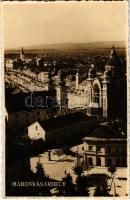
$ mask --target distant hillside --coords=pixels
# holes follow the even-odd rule
[[[121,41],[117,41],[113,42],[99,42],[83,43],[64,43],[56,44],[40,45],[32,46],[25,48],[28,49],[51,49],[62,50],[63,48],[63,50],[67,49],[65,50],[70,49],[84,49],[99,48],[110,48],[114,45],[115,47],[119,47],[120,48],[125,47],[125,42]]]
[[[83,50],[100,49],[110,48],[114,45],[117,48],[125,48],[125,42],[121,41],[115,41],[111,42],[113,41],[107,42],[108,41],[104,42],[103,41],[99,42],[83,43],[66,43],[54,44],[38,45],[33,46],[23,47],[25,51],[28,50],[26,51],[33,50],[46,50],[50,51],[48,50],[61,51],[68,51]],[[5,51],[8,52],[19,51],[19,49],[11,49],[9,50],[9,49]]]

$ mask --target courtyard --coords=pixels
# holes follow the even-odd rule
[[[49,156],[48,152],[44,152],[44,153],[39,155],[36,157],[34,157],[30,158],[30,162],[31,168],[33,172],[36,172],[36,167],[38,162],[40,162],[43,166],[46,174],[50,176],[49,177],[55,180],[62,181],[62,178],[66,176],[64,175],[70,173],[73,179],[74,184],[77,177],[73,170],[74,165],[75,167],[77,163],[77,156],[73,155],[67,155],[63,153],[56,153],[57,150],[52,150],[51,153],[51,158],[49,161]],[[94,175],[100,175],[104,174],[108,175],[108,185],[111,186],[110,194],[113,195],[117,194],[120,196],[127,196],[128,194],[128,190],[127,186],[128,184],[127,180],[128,174],[128,169],[124,167],[116,168],[116,172],[114,174],[114,178],[112,181],[111,174],[110,172],[109,172],[107,167],[99,167],[95,166],[97,167],[92,167],[88,170],[84,170],[83,175],[87,176]],[[91,190],[90,196],[93,196],[94,191],[95,187],[91,187],[90,192]],[[76,153],[77,147],[77,146],[73,147],[73,149]]]

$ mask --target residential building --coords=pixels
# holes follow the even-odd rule
[[[63,144],[71,142],[71,144],[76,140],[80,138],[80,139],[90,132],[94,127],[96,123],[93,117],[90,117],[80,112],[74,112],[76,113],[72,113],[56,117],[40,122],[36,122],[28,126],[28,135],[30,138],[31,139],[35,140],[40,138],[46,141],[47,142],[54,144]]]
[[[118,128],[114,129],[114,128],[107,125],[102,125],[96,129],[88,136],[83,139],[84,143],[84,154],[86,163],[91,166],[97,166],[108,167],[112,165],[116,166],[117,167],[126,167],[127,163],[127,159],[126,161],[127,155],[127,139],[125,134],[117,129]]]
[[[8,119],[7,123],[8,129],[9,129],[14,132],[17,132],[17,130],[22,130],[30,124],[34,123],[36,121],[42,121],[52,116],[52,112],[56,109],[56,94],[55,90],[49,91],[32,92],[22,93],[17,93],[11,94],[10,92],[6,93],[5,105],[8,115]]]

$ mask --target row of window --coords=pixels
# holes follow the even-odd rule
[[[127,165],[126,160],[125,158],[121,159],[117,159],[119,158],[115,159],[115,164],[117,167],[126,166]],[[101,158],[99,156],[96,160],[96,165],[98,166],[102,166]],[[94,165],[93,162],[93,158],[91,157],[89,157],[87,161],[89,165],[93,166]],[[113,161],[112,159],[107,159],[107,163],[106,164],[107,166],[111,166],[113,164],[112,160]]]
[[[122,166],[126,166],[126,159],[124,158],[122,159],[115,159],[115,162],[116,166],[121,167]],[[113,164],[112,161],[112,159],[108,159],[107,161],[107,165],[110,166]]]
[[[94,150],[94,146],[89,146],[88,149],[89,151],[93,151]],[[101,151],[101,147],[99,146],[95,147],[97,148],[97,151]]]
[[[108,153],[114,152],[118,153],[123,151],[123,148],[119,147],[121,148],[117,147],[117,148],[108,147],[107,149]],[[94,146],[91,146],[91,144],[88,148],[89,151],[93,151],[94,150]],[[97,146],[96,149],[96,151],[101,151],[101,147],[99,146]]]

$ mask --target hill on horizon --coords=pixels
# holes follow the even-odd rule
[[[35,45],[24,47],[23,45],[23,49],[26,50],[57,50],[61,51],[68,50],[78,50],[89,49],[87,50],[91,49],[98,48],[96,49],[101,48],[111,48],[113,45],[118,48],[125,48],[126,46],[125,42],[123,41],[100,41],[102,42],[98,42],[82,43],[65,43],[53,44]],[[19,49],[14,48],[10,49],[5,49],[5,51],[21,50]]]

